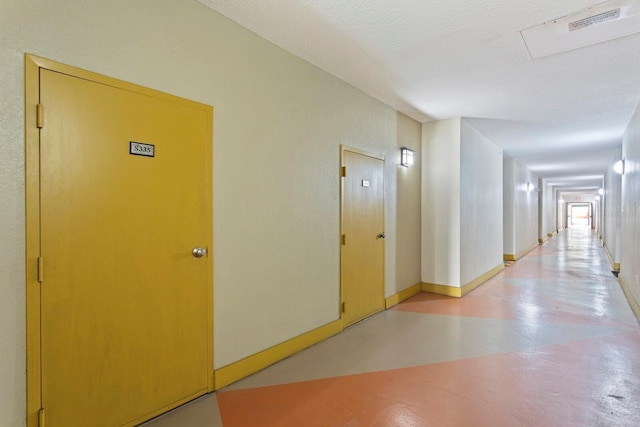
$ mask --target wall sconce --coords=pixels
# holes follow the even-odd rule
[[[534,185],[532,183],[528,182],[527,183],[526,188],[527,192],[530,192],[534,190]]]
[[[406,147],[402,147],[401,150],[401,165],[407,167],[411,167],[414,163],[414,151]]]
[[[604,195],[605,192],[603,188],[601,188],[598,190],[598,194],[600,195]]]
[[[625,173],[625,159],[621,159],[623,160],[619,160],[613,165],[613,169],[616,173],[621,175]]]

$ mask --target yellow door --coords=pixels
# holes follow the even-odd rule
[[[344,149],[342,159],[345,171],[343,179],[342,208],[342,225],[343,243],[341,253],[341,279],[343,310],[343,321],[345,325],[350,325],[384,308],[384,209],[383,160],[367,155]]]
[[[47,427],[132,426],[212,390],[212,253],[211,181],[210,177],[212,121],[212,108],[107,78],[99,81],[40,68],[40,102],[44,107],[44,124],[40,136],[40,230],[42,266],[41,305],[41,400]],[[194,254],[194,247],[205,250]]]

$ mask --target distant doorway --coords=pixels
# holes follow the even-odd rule
[[[571,204],[569,211],[569,228],[589,228],[591,225],[591,205],[587,203],[582,203],[580,204]]]

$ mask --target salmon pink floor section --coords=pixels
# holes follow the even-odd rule
[[[265,370],[148,423],[148,427],[347,426],[515,427],[520,426],[561,427],[640,427],[640,329],[595,235],[588,229],[568,229],[543,244],[462,299],[422,293],[339,334]]]

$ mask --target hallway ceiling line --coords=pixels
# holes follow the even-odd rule
[[[197,0],[203,4],[295,55],[315,65],[407,115],[422,122],[466,116],[476,128],[540,177],[552,180],[561,186],[598,188],[616,150],[620,148],[624,131],[640,99],[640,34],[636,33],[550,55],[542,45],[543,56],[531,60],[531,42],[525,42],[527,32],[539,26],[564,25],[566,38],[578,35],[577,44],[593,43],[597,32],[614,33],[622,26],[640,30],[640,0],[614,0],[603,3],[591,0],[540,0],[533,2],[522,0],[462,0],[455,2],[444,0],[375,0],[347,2],[339,0],[243,0]]]

